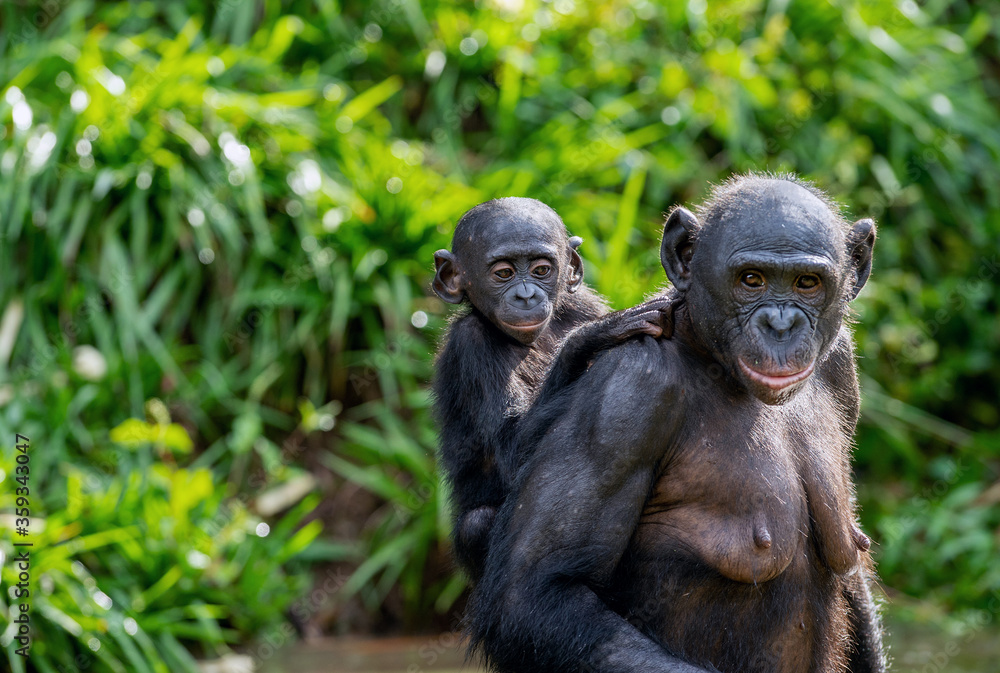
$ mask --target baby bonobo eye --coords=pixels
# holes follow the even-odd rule
[[[759,272],[753,271],[745,271],[741,277],[741,283],[748,288],[757,289],[765,287],[765,279]]]
[[[492,273],[501,280],[508,280],[514,276],[514,269],[510,265],[504,264],[495,266]]]
[[[796,288],[805,292],[812,292],[819,288],[821,282],[819,277],[813,274],[803,274],[796,279]]]
[[[551,266],[547,263],[540,263],[533,267],[531,270],[532,275],[539,278],[543,278],[547,276],[551,273]]]

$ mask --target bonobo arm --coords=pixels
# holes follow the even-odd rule
[[[591,360],[602,351],[610,348],[630,338],[644,335],[671,338],[673,327],[673,310],[676,300],[668,296],[660,296],[630,308],[613,312],[582,325],[569,333],[561,346],[535,403],[543,403],[563,390],[585,372]]]
[[[459,563],[476,577],[485,556],[487,535],[495,509],[502,503],[507,490],[497,465],[497,449],[513,443],[514,418],[504,414],[510,403],[507,383],[514,363],[509,361],[510,353],[493,336],[479,315],[471,313],[454,322],[449,331],[446,344],[436,363],[434,384],[435,410],[440,428],[440,456],[451,486],[455,517],[454,550]]]
[[[871,594],[870,585],[870,569],[866,553],[872,541],[852,522],[850,533],[856,549],[862,553],[862,562],[856,572],[848,578],[844,593],[848,604],[851,627],[848,670],[852,673],[883,673],[888,666],[886,653],[882,641],[882,628],[878,607]],[[849,439],[854,434],[860,410],[860,396],[856,373],[853,339],[849,328],[845,325],[841,328],[827,361],[823,363],[820,373],[838,402],[843,432]],[[845,474],[849,474],[850,467],[849,463],[844,466]]]
[[[677,409],[680,387],[663,351],[664,342],[640,338],[610,350],[583,374],[571,393],[554,399],[551,413],[559,418],[539,441],[538,449],[522,473],[518,488],[502,508],[494,528],[486,570],[474,592],[470,609],[473,644],[496,671],[524,673],[578,673],[582,671],[617,672],[705,673],[702,669],[676,658],[605,605],[594,590],[608,583],[634,532],[653,479],[681,416]]]
[[[882,642],[882,628],[877,606],[871,594],[868,570],[864,566],[848,579],[848,583],[844,593],[849,607],[849,614],[852,633],[849,648],[849,664],[848,669],[850,673],[884,673],[888,667],[887,657]]]
[[[512,450],[500,458],[500,469],[507,483],[514,483],[517,473],[535,447],[533,438],[542,436],[556,417],[552,416],[553,399],[562,394],[584,373],[597,355],[629,339],[644,336],[671,338],[673,330],[673,312],[678,300],[670,296],[658,296],[634,307],[614,312],[585,323],[568,334],[564,340],[533,404],[519,422],[516,430],[517,438]]]

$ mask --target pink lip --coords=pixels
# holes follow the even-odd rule
[[[531,324],[519,324],[505,323],[507,327],[517,332],[532,332],[537,330],[544,325],[546,321],[542,321]]]
[[[755,382],[775,391],[779,391],[805,380],[813,373],[815,362],[811,362],[807,367],[799,371],[786,374],[769,375],[757,371],[753,369],[739,357],[739,364],[746,375]]]

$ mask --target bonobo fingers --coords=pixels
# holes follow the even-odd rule
[[[665,297],[656,297],[648,301],[620,312],[626,320],[631,332],[619,336],[623,340],[639,334],[646,334],[656,337],[670,338],[673,333],[673,316],[676,300]]]
[[[645,335],[670,338],[673,333],[673,314],[676,300],[664,297],[656,297],[644,303],[612,313],[586,327],[587,333],[598,338],[604,344],[598,350],[635,337]]]
[[[655,305],[660,314],[660,320],[659,324],[662,331],[662,337],[668,339],[673,336],[674,326],[674,313],[679,301],[675,298],[665,298],[661,297],[650,301],[648,305]]]
[[[646,311],[641,313],[633,313],[622,316],[622,323],[614,329],[614,334],[617,339],[623,341],[636,336],[643,335],[649,335],[655,337],[660,337],[663,331],[660,325],[660,313],[657,311]]]

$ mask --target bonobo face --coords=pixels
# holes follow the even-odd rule
[[[561,292],[574,292],[582,281],[582,263],[575,249],[579,239],[568,240],[562,220],[547,206],[531,199],[509,198],[480,205],[465,215],[456,230],[453,253],[439,250],[435,257],[438,270],[433,289],[446,301],[461,301],[466,298],[504,333],[522,344],[531,344],[545,331],[560,301]]]
[[[560,246],[557,237],[547,235],[529,223],[507,221],[503,228],[504,234],[493,237],[492,244],[477,252],[462,268],[467,269],[465,290],[471,302],[496,324],[502,331],[521,343],[530,344],[545,330],[552,316],[558,295],[560,276],[560,261],[566,256],[566,242]]]
[[[706,321],[698,321],[702,338],[714,334],[723,363],[757,398],[772,404],[786,401],[812,373],[817,359],[830,346],[840,327],[844,238],[824,204],[803,189],[787,182],[788,188],[804,192],[810,198],[768,200],[737,216],[736,221],[708,229],[692,255],[692,273],[703,280],[689,298],[692,314],[706,315]]]
[[[696,336],[748,391],[769,405],[788,401],[812,374],[818,361],[826,355],[840,328],[847,301],[855,295],[868,275],[874,227],[869,220],[860,221],[849,234],[827,205],[805,188],[788,180],[758,180],[747,194],[728,194],[722,208],[707,209],[708,215],[718,217],[700,227],[687,253],[687,301]],[[867,232],[867,246],[859,252],[855,243],[859,235]]]

